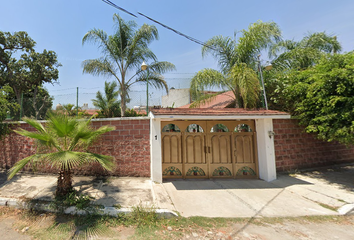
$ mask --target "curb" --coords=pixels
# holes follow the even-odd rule
[[[343,206],[338,209],[338,213],[342,215],[354,215],[354,203],[350,204],[347,204]]]
[[[49,212],[60,212],[57,210],[55,210],[50,207],[50,204],[46,204],[36,203],[30,205],[24,201],[18,199],[12,198],[8,198],[0,197],[0,206],[4,206],[13,207],[21,209],[32,209]],[[133,208],[123,208],[109,207],[105,207],[98,210],[94,212],[99,215],[107,215],[117,217],[121,214],[129,214],[133,212]],[[78,209],[74,206],[66,208],[63,212],[64,214],[77,215],[84,215],[92,213],[92,211]],[[176,213],[166,209],[155,209],[155,213],[162,218],[166,218],[179,217]]]

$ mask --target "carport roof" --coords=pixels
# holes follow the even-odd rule
[[[231,118],[229,117],[236,118],[234,117],[241,118],[251,118],[249,119],[258,118],[290,118],[290,115],[288,113],[274,110],[270,110],[258,109],[249,110],[241,108],[225,108],[221,109],[209,108],[162,108],[160,109],[152,109],[151,112],[155,117],[160,118],[194,118],[198,116],[203,118],[208,117],[222,117]]]

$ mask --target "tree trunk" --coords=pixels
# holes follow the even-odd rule
[[[125,117],[126,104],[125,99],[125,90],[126,89],[122,90],[122,94],[120,94],[121,98],[121,117]]]
[[[41,111],[44,107],[46,105],[47,97],[47,96],[44,97],[42,101],[43,101],[41,106],[38,110],[37,105],[37,100],[38,86],[36,86],[33,93],[33,100],[32,105],[35,112],[35,117],[38,121],[39,120],[39,116]]]
[[[72,185],[72,180],[71,171],[69,170],[62,170],[64,169],[60,170],[58,179],[57,183],[56,196],[63,197],[70,193],[73,190]]]

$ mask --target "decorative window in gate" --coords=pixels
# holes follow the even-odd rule
[[[229,132],[228,128],[223,124],[218,124],[214,125],[211,129],[210,132]]]
[[[246,124],[239,124],[239,125],[235,127],[234,132],[252,132],[252,130],[250,126]]]
[[[256,176],[256,172],[251,168],[246,166],[239,168],[236,174],[238,176]]]
[[[197,124],[191,124],[186,128],[185,132],[187,132],[191,133],[195,132],[199,133],[197,132],[203,133],[204,131],[202,127]]]
[[[162,132],[181,132],[179,128],[179,127],[174,124],[169,124],[165,126],[162,130]]]
[[[215,176],[232,176],[231,171],[226,167],[221,167],[223,166],[219,167],[214,170],[212,175]]]
[[[181,171],[177,168],[173,166],[171,166],[167,168],[163,171],[163,176],[182,176],[182,175]]]
[[[195,166],[196,167],[192,167],[189,169],[188,170],[186,174],[186,176],[204,176],[206,175],[203,169]]]

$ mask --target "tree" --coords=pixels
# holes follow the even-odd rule
[[[63,113],[68,116],[75,116],[76,114],[76,108],[74,104],[72,104],[68,103],[70,104],[65,104],[61,107],[63,107],[63,111],[65,111]]]
[[[22,116],[25,116],[37,119],[37,120],[41,119],[41,120],[45,119],[47,112],[52,108],[53,104],[53,97],[51,97],[47,89],[46,89],[38,85],[36,93],[35,102],[34,99],[34,90],[30,89],[23,92],[22,111]],[[17,108],[12,108],[10,112],[11,112],[11,117],[15,120],[20,120],[20,107]],[[13,102],[17,102],[15,95],[12,90],[12,93],[8,95],[9,99]],[[33,107],[34,103],[37,110]]]
[[[165,88],[168,92],[168,87],[161,74],[175,69],[174,64],[167,62],[158,62],[156,55],[147,47],[152,41],[158,39],[158,32],[155,26],[145,24],[136,30],[137,24],[133,21],[126,22],[118,15],[114,13],[113,18],[116,28],[113,35],[107,35],[107,33],[99,29],[93,29],[87,32],[83,38],[82,43],[92,42],[97,43],[103,54],[102,58],[86,60],[83,63],[83,73],[87,73],[98,76],[112,77],[116,79],[119,85],[121,106],[121,116],[124,117],[126,106],[126,100],[130,89],[133,84],[147,82],[146,74],[141,69],[141,65],[143,61],[152,61],[149,65],[149,76],[148,83],[158,88]],[[132,71],[136,71],[130,75],[128,74]]]
[[[314,65],[319,61],[324,54],[331,53],[337,53],[341,51],[341,45],[337,40],[336,36],[332,36],[323,32],[316,33],[310,33],[306,35],[303,39],[297,42],[293,40],[287,40],[281,41],[273,45],[271,51],[271,56],[276,57],[272,62],[274,69],[285,70],[289,69],[293,69],[302,70]]]
[[[104,117],[109,118],[114,117],[118,117],[121,115],[120,108],[120,104],[118,100],[117,100],[119,93],[117,89],[117,83],[115,82],[110,83],[105,81],[104,96],[99,90],[96,94],[96,99],[92,100],[94,106],[100,109],[99,116],[100,117]]]
[[[328,54],[322,57],[320,61],[314,66],[302,71],[294,71],[290,77],[294,79],[292,84],[289,89],[289,95],[286,99],[296,105],[293,114],[300,119],[300,124],[304,125],[307,132],[312,133],[316,133],[320,139],[328,141],[337,141],[344,144],[354,144],[354,113],[353,109],[354,101],[354,52],[350,52],[345,54]],[[296,99],[295,103],[292,99]]]
[[[15,70],[18,71],[18,66],[19,65],[15,64],[17,60],[12,57],[18,50],[26,52],[32,52],[35,45],[35,41],[30,38],[26,32],[22,31],[12,34],[9,32],[4,32],[0,31],[0,86],[4,86],[10,82],[17,80],[13,80]]]
[[[43,83],[52,83],[59,78],[59,73],[58,69],[61,65],[57,60],[57,56],[54,51],[50,51],[44,50],[43,53],[32,52],[28,55],[23,55],[22,57],[25,67],[27,71],[23,79],[27,82],[28,85],[32,87],[33,92],[32,103],[32,107],[34,111],[34,117],[39,120],[40,116],[40,113],[47,104],[50,97],[49,95],[44,96],[42,100],[39,106],[37,96]]]
[[[299,71],[307,69],[316,65],[322,57],[327,55],[337,53],[341,50],[341,46],[336,37],[329,35],[324,32],[308,34],[301,40],[297,42],[293,40],[287,40],[281,41],[271,47],[271,56],[274,58],[271,63],[273,67],[271,71],[265,71],[264,74],[265,84],[267,92],[268,100],[270,107],[277,110],[286,111],[290,113],[294,113],[295,107],[293,103],[293,99],[290,101],[286,101],[287,97],[292,95],[291,89],[292,85],[298,83],[294,79],[293,75],[297,75]]]
[[[221,71],[206,69],[200,71],[192,78],[191,85],[191,90],[192,96],[196,98],[196,102],[190,106],[197,106],[202,102],[216,95],[205,95],[204,92],[207,87],[221,87],[232,91],[235,97],[235,107],[253,108],[257,106],[260,92],[260,86],[257,74],[258,60],[257,58],[261,51],[267,49],[273,44],[280,40],[281,33],[278,26],[273,22],[266,23],[259,21],[249,26],[248,30],[242,30],[242,36],[237,40],[230,37],[216,36],[207,41],[205,46],[203,46],[202,51],[203,58],[209,53],[217,60]]]
[[[27,33],[27,32],[22,31],[16,32],[12,34],[9,32],[4,32],[0,31],[0,56],[1,70],[8,73],[8,77],[12,78],[11,77],[11,72],[9,69],[8,63],[9,63],[12,57],[12,54],[16,52],[18,50],[22,50],[26,52],[32,51],[34,46],[35,46],[35,41],[30,38]]]
[[[37,96],[38,92],[44,83],[52,83],[58,79],[58,69],[61,65],[57,60],[56,52],[44,50],[43,53],[38,53],[34,51],[35,42],[30,38],[26,32],[17,32],[13,34],[6,32],[5,33],[0,31],[0,85],[7,85],[11,87],[16,97],[17,103],[21,106],[21,98],[22,94],[32,91],[31,95],[32,97],[32,107],[34,111],[34,117],[39,120],[40,113],[48,102],[49,98],[41,101],[43,104],[39,106]],[[14,58],[13,55],[17,50],[21,50],[24,52],[19,59]]]
[[[57,183],[56,196],[61,197],[65,196],[73,190],[72,185],[72,169],[81,166],[85,164],[98,163],[105,169],[110,171],[113,167],[112,157],[104,155],[89,152],[88,147],[92,145],[94,141],[104,133],[114,130],[116,128],[109,126],[103,126],[96,130],[90,127],[91,119],[84,121],[61,114],[57,115],[49,115],[48,121],[45,126],[33,119],[26,118],[23,120],[36,129],[36,132],[30,132],[23,129],[15,130],[15,132],[23,136],[35,139],[43,150],[31,156],[25,158],[17,162],[9,171],[8,179],[10,179],[28,163],[35,164],[41,162],[52,166],[60,171]]]

